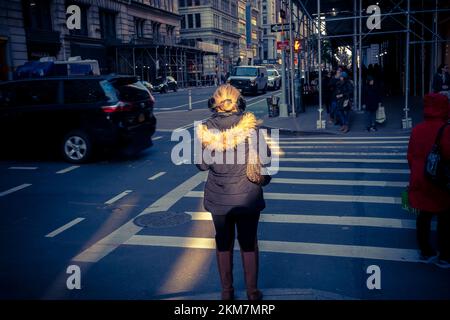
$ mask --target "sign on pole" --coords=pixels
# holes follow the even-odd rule
[[[276,32],[289,31],[289,23],[285,23],[283,24],[272,24],[271,27],[271,32]],[[291,30],[295,30],[295,25],[293,22],[291,25]]]
[[[289,48],[289,40],[286,40],[282,41],[277,41],[277,50],[285,50]]]

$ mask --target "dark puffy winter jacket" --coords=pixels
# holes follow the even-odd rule
[[[237,155],[236,147],[240,144],[244,144],[245,155],[245,159],[248,159],[249,146],[246,138],[246,133],[253,129],[258,132],[256,117],[251,113],[247,112],[245,113],[216,113],[203,125],[197,128],[197,138],[201,141],[203,149],[214,155],[218,152],[223,154],[223,164],[216,163],[208,164],[204,161],[196,166],[203,171],[209,170],[208,176],[204,192],[204,207],[213,214],[222,215],[226,214],[233,209],[240,208],[240,212],[251,211],[262,211],[265,207],[265,203],[261,186],[250,181],[247,177],[247,164],[236,162],[229,164],[225,164],[225,152],[234,149]],[[233,131],[241,133],[232,142],[224,139],[224,135]]]

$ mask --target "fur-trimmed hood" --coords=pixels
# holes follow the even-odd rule
[[[228,129],[222,130],[212,128],[208,128],[206,124],[200,124],[196,129],[197,138],[201,141],[203,147],[210,150],[214,150],[220,152],[233,149],[238,145],[245,142],[257,128],[261,121],[257,120],[253,113],[247,112],[242,115],[242,116],[238,123]]]

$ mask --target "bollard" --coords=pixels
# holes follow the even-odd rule
[[[192,111],[192,91],[193,90],[189,89],[189,111]]]

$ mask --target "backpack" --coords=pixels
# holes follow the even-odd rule
[[[431,151],[428,155],[426,159],[425,168],[425,176],[437,185],[450,192],[450,159],[442,159],[441,150],[441,146],[440,141],[443,133],[446,127],[450,125],[450,121],[446,122],[439,130],[434,144]],[[446,143],[450,143],[448,140]]]

